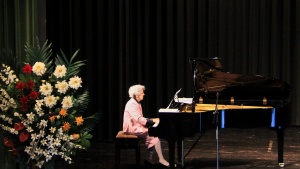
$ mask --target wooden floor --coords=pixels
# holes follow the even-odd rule
[[[280,168],[277,161],[277,145],[276,132],[267,128],[229,128],[225,129],[220,129],[218,132],[219,137],[218,141],[219,149],[219,158],[217,158],[216,151],[217,147],[216,130],[207,130],[185,159],[185,169],[210,169],[217,168],[217,164],[219,164],[219,168],[226,169],[264,169],[268,168],[273,169]],[[79,152],[74,159],[74,164],[69,165],[59,161],[55,168],[60,169],[111,169],[115,168],[115,146],[113,142],[99,142],[97,143],[92,143],[92,148],[86,152]],[[300,127],[288,127],[285,131],[284,157],[285,169],[300,169]],[[121,154],[121,169],[146,168],[143,162],[146,153],[146,149],[142,144],[141,155],[141,167],[135,167],[135,153],[131,150],[123,150]],[[185,155],[198,138],[200,134],[196,134],[194,137],[185,139]],[[162,147],[165,158],[168,159],[168,145],[166,141],[162,140]]]

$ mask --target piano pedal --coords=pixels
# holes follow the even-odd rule
[[[279,165],[282,169],[284,167],[284,163],[279,163]]]

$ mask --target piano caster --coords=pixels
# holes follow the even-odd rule
[[[284,163],[279,163],[279,165],[282,169],[284,167]]]

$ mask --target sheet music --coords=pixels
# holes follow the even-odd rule
[[[178,99],[174,101],[176,102],[189,104],[192,104],[193,100],[193,98],[178,98]]]
[[[159,113],[178,113],[181,111],[177,109],[161,108],[160,108],[159,111]]]

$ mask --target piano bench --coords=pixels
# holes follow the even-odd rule
[[[139,166],[140,166],[140,140],[137,136],[124,133],[123,131],[119,131],[117,135],[116,134],[115,147],[115,153],[116,157],[115,160],[116,165],[116,169],[119,169],[120,165],[121,155],[121,149],[135,149],[136,157],[136,165]]]

